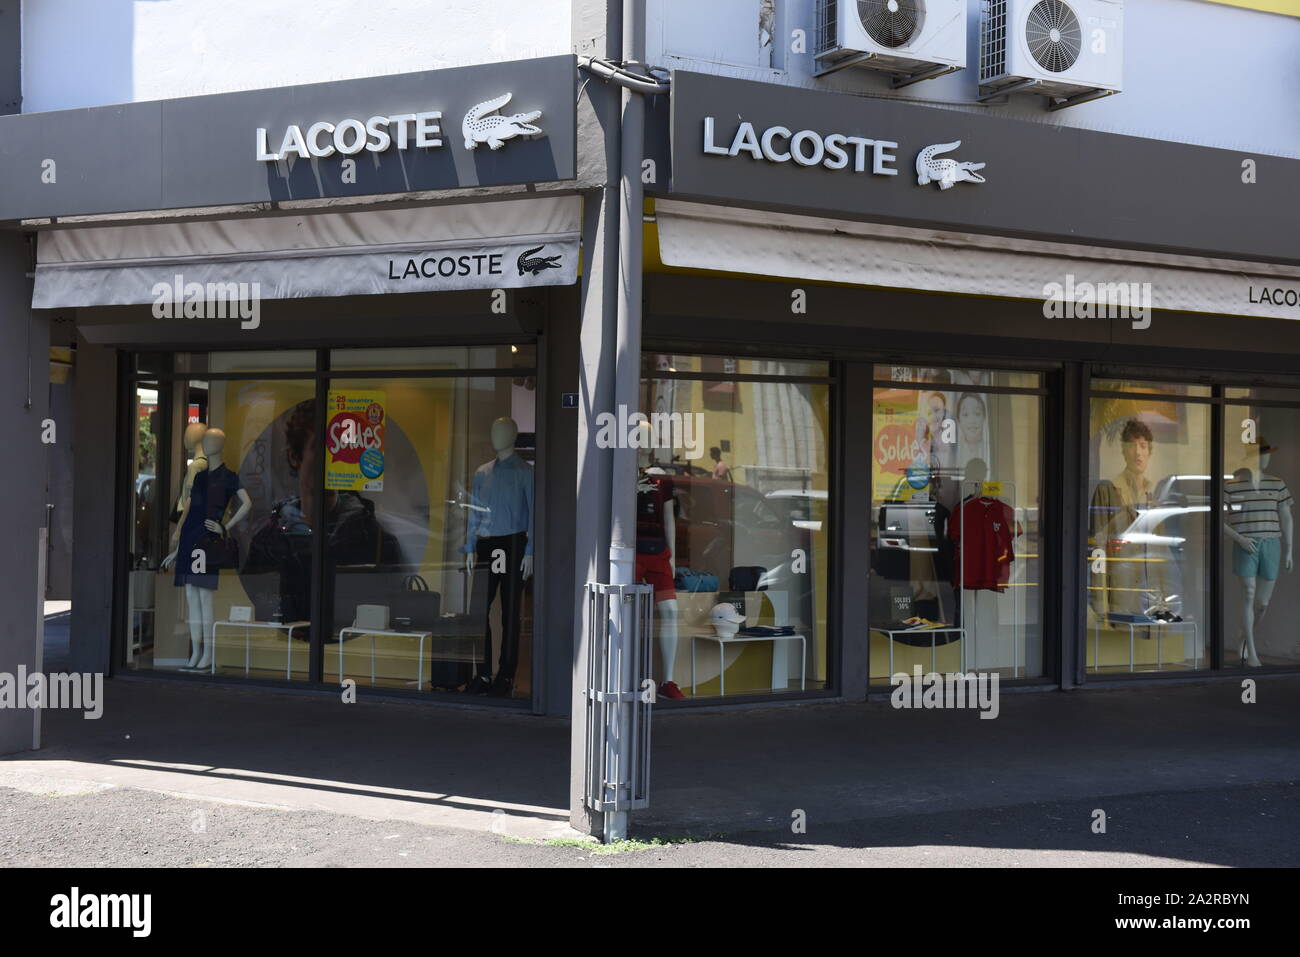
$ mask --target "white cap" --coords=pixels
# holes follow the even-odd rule
[[[710,619],[714,624],[723,622],[735,624],[739,624],[745,622],[745,616],[739,613],[733,603],[724,603],[715,604],[710,613]]]

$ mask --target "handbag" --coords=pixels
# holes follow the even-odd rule
[[[401,618],[409,620],[411,629],[417,631],[434,631],[439,621],[441,606],[441,596],[439,592],[430,590],[426,580],[418,574],[405,576],[400,587],[390,595],[388,601],[393,619]]]
[[[239,569],[239,549],[237,540],[227,534],[222,535],[212,532],[205,532],[196,543],[196,548],[201,549],[205,556],[206,568],[209,574],[221,569]]]
[[[684,566],[679,566],[676,571],[674,583],[677,590],[689,593],[710,592],[717,592],[719,588],[719,580],[717,576],[698,572]]]

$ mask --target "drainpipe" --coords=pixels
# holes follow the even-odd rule
[[[645,108],[641,93],[625,87],[622,91],[620,206],[617,319],[614,401],[614,412],[637,409],[639,401],[642,322],[643,190],[640,171],[644,150]],[[612,452],[611,501],[610,584],[634,584],[635,544],[635,497],[637,450],[620,441]],[[644,0],[623,0],[623,69],[629,73],[640,73],[644,59],[645,13]],[[604,814],[604,839],[606,843],[627,839],[629,812],[617,811]],[[621,630],[627,619],[620,604],[611,605],[612,626],[620,629],[621,658],[627,682],[635,655]],[[630,721],[618,733],[626,751],[632,746]]]

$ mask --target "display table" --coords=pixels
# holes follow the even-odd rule
[[[300,621],[288,623],[252,621],[236,621],[222,620],[213,623],[213,652],[210,673],[215,674],[217,662],[216,646],[218,629],[223,626],[244,629],[245,645],[245,675],[250,674],[251,629],[256,628],[269,629],[287,632],[286,680],[292,680],[292,656],[294,633],[296,629],[309,627],[310,622]]]
[[[415,686],[416,690],[424,690],[424,642],[434,637],[433,632],[407,632],[379,631],[373,628],[343,628],[338,634],[338,680],[343,681],[343,643],[349,635],[370,635],[370,684],[374,685],[374,637],[395,638],[420,638],[420,648],[416,652],[416,673]]]
[[[732,638],[723,638],[715,634],[706,634],[700,633],[691,636],[691,678],[692,694],[696,694],[696,646],[699,641],[711,641],[718,644],[720,695],[725,695],[725,648],[729,645],[765,642],[773,642],[772,691],[780,690],[788,685],[778,683],[778,679],[783,675],[787,676],[782,680],[787,683],[789,671],[784,655],[779,655],[777,642],[797,640],[801,645],[800,662],[800,690],[805,690],[806,668],[806,637],[800,634],[764,636],[746,636],[738,635]]]
[[[1195,650],[1194,661],[1194,668],[1199,668],[1200,655],[1199,630],[1196,622],[1191,620],[1177,621],[1162,621],[1158,620],[1142,621],[1118,620],[1109,619],[1104,622],[1096,622],[1094,628],[1094,669],[1100,669],[1100,642],[1101,632],[1105,629],[1120,631],[1127,627],[1129,634],[1129,673],[1135,672],[1135,651],[1136,631],[1139,627],[1156,629],[1157,657],[1157,671],[1163,670],[1162,638],[1165,629],[1184,630],[1190,629]]]
[[[946,633],[957,635],[957,640],[962,641],[965,637],[965,628],[958,626],[930,628],[895,629],[877,628],[871,629],[886,636],[889,644],[889,674],[891,678],[895,671],[895,650],[894,646],[897,635],[936,635]],[[935,672],[937,665],[937,646],[932,636],[930,643],[931,651],[931,672]]]

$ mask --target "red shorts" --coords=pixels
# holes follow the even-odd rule
[[[674,600],[677,596],[671,562],[671,552],[667,549],[657,554],[636,553],[635,576],[638,582],[651,584],[654,589],[654,601]]]

